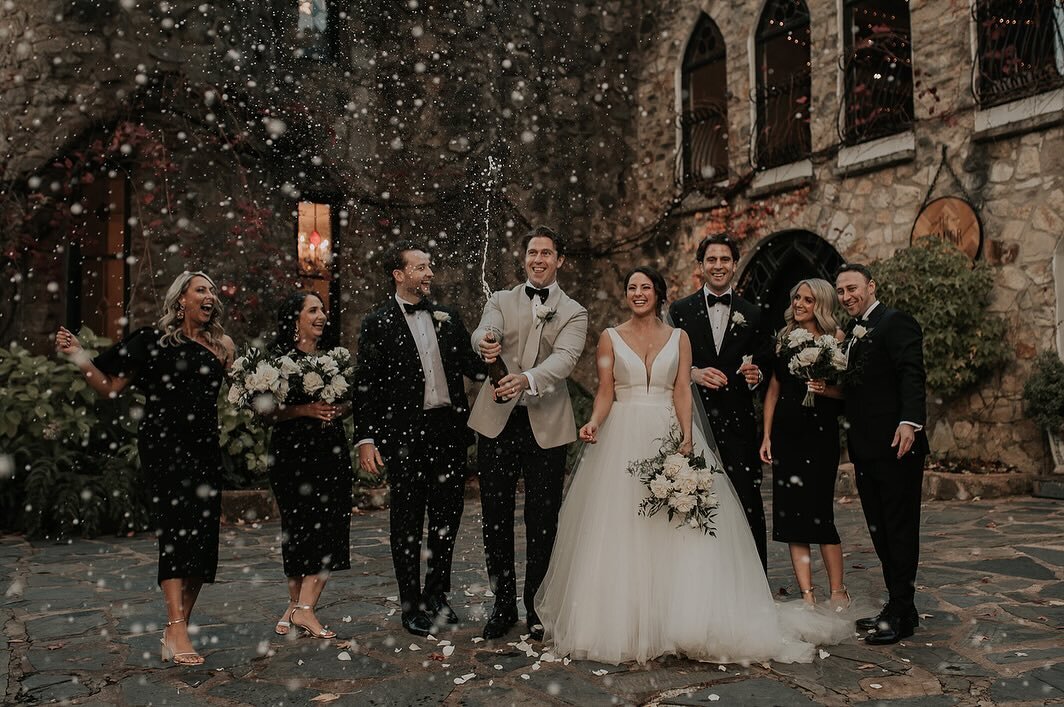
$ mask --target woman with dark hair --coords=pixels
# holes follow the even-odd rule
[[[667,653],[720,663],[773,660],[788,662],[813,660],[816,642],[836,641],[849,635],[851,626],[831,615],[816,616],[800,603],[776,607],[740,499],[703,434],[692,425],[691,346],[686,331],[668,326],[657,316],[665,302],[665,282],[656,271],[640,266],[625,277],[625,299],[630,318],[600,335],[597,354],[599,382],[590,419],[578,433],[588,445],[561,508],[558,531],[546,577],[535,598],[535,607],[555,654],[604,662],[648,661]],[[719,472],[684,477],[685,497],[670,496],[669,502],[693,502],[692,493],[717,497],[712,519],[715,535],[676,521],[664,512],[646,517],[639,513],[649,489],[628,471],[630,465],[661,455],[665,438],[676,442],[678,455],[704,454],[709,467]],[[671,454],[653,484],[670,483],[664,466],[678,463]]]
[[[184,665],[199,665],[205,661],[194,648],[186,626],[203,583],[213,583],[217,567],[220,509],[221,456],[217,410],[218,390],[233,359],[234,344],[220,324],[223,311],[214,282],[203,272],[183,272],[168,289],[158,327],[142,327],[91,361],[74,335],[62,326],[56,336],[57,351],[72,358],[83,372],[89,385],[101,396],[114,396],[132,384],[145,394],[146,402],[137,437],[140,461],[151,500],[150,512],[159,544],[158,580],[168,613],[161,643],[162,660]]]
[[[275,634],[286,635],[293,623],[314,638],[330,639],[337,635],[321,625],[314,611],[331,571],[350,569],[349,543],[353,474],[348,443],[341,418],[351,410],[350,403],[329,403],[311,400],[309,396],[292,393],[288,402],[268,416],[274,424],[269,453],[269,478],[281,514],[283,567],[288,583],[289,605],[275,627]],[[273,355],[290,357],[293,367],[300,358],[319,354],[318,347],[327,323],[327,315],[322,300],[314,293],[299,291],[287,297],[279,307],[276,337],[270,348]]]
[[[773,540],[788,543],[792,567],[803,601],[816,604],[812,575],[811,544],[818,543],[829,581],[832,607],[849,607],[850,598],[843,580],[843,559],[840,536],[834,522],[833,501],[840,454],[838,416],[842,413],[841,388],[821,380],[806,381],[789,371],[789,356],[779,355],[765,397],[763,413],[764,430],[760,453],[761,460],[773,467]],[[841,340],[842,335],[833,313],[836,297],[833,285],[822,278],[800,280],[791,290],[791,304],[784,313],[785,325],[778,334],[776,349],[778,354],[786,350],[788,336],[796,329],[804,329],[813,337],[828,335]],[[802,405],[808,390],[816,395],[813,407]]]

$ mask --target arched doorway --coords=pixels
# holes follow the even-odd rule
[[[774,332],[780,329],[784,324],[783,315],[789,304],[789,291],[799,280],[819,277],[834,283],[834,274],[844,260],[828,242],[814,233],[803,230],[786,230],[769,236],[750,257],[743,270],[736,288],[748,299],[761,307]]]

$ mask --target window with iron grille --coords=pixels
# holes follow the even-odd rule
[[[978,103],[985,108],[1047,91],[1064,85],[1064,2],[1060,0],[976,0],[973,8],[977,45],[976,58],[973,68],[973,89]]]
[[[720,30],[709,16],[702,13],[689,40],[682,64],[682,112],[680,117],[683,137],[683,174],[685,182],[715,181],[728,177],[728,146],[726,48]]]
[[[844,114],[842,123],[844,143],[851,145],[902,132],[909,128],[913,121],[913,81],[909,0],[844,0],[843,9],[844,48],[843,63],[845,86]]]
[[[762,13],[755,36],[756,86],[755,90],[756,116],[755,163],[761,169],[783,165],[808,157],[811,151],[810,110],[811,93],[810,32],[810,16],[805,2],[801,0],[769,0]]]
[[[297,8],[295,42],[297,56],[324,61],[333,61],[336,38],[335,16],[328,0],[296,0]]]

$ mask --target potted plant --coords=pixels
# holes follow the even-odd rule
[[[1064,443],[1061,433],[1064,428],[1064,363],[1056,353],[1051,351],[1043,351],[1035,360],[1031,374],[1024,386],[1023,395],[1025,406],[1025,413],[1046,431],[1053,459],[1055,473],[1064,473]]]

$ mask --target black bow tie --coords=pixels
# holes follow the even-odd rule
[[[545,303],[549,295],[549,288],[536,288],[530,285],[526,285],[525,292],[530,300],[538,295],[542,303]]]
[[[427,300],[423,299],[416,304],[402,303],[406,314],[414,314],[418,311],[432,312],[432,305]]]
[[[706,296],[706,300],[709,307],[711,307],[719,303],[727,306],[731,306],[732,297],[731,292],[718,296],[709,291]]]

